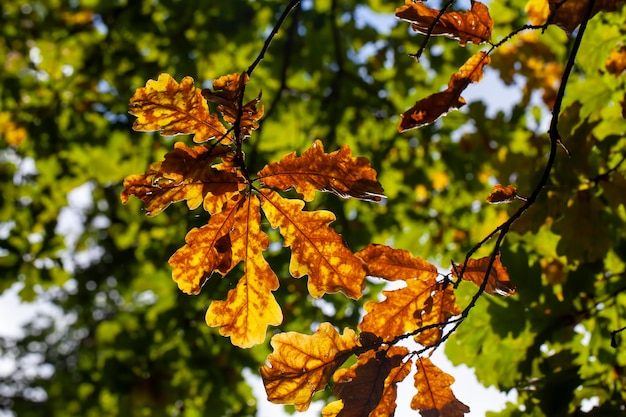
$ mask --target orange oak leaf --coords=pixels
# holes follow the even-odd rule
[[[162,135],[171,136],[182,134],[194,134],[193,140],[198,143],[219,137],[225,145],[231,140],[225,137],[227,130],[214,114],[210,114],[208,106],[202,95],[201,90],[195,87],[193,77],[184,77],[179,85],[168,73],[160,74],[157,80],[149,80],[145,87],[137,89],[130,101],[130,114],[137,117],[132,128],[137,131],[159,131]]]
[[[485,51],[480,51],[474,55],[464,63],[457,73],[453,74],[448,83],[447,89],[441,92],[435,93],[415,103],[413,107],[403,113],[399,129],[400,132],[424,126],[432,123],[452,110],[456,110],[466,104],[466,102],[461,95],[464,89],[471,83],[479,82],[483,76],[483,70],[484,66],[490,63],[490,58]]]
[[[230,148],[219,146],[208,147],[203,145],[190,148],[181,142],[177,142],[173,151],[168,152],[165,156],[164,161],[151,164],[144,174],[138,174],[127,176],[124,180],[124,189],[121,194],[121,200],[125,205],[132,194],[144,202],[147,215],[154,216],[166,209],[170,204],[186,200],[188,208],[192,210],[198,207],[204,202],[206,211],[212,212],[216,211],[212,199],[216,196],[223,196],[226,200],[245,187],[242,177],[238,175],[231,169],[215,169],[221,166],[210,164],[218,157],[223,158],[231,152]]]
[[[406,287],[395,290],[382,292],[386,299],[380,302],[368,301],[364,306],[366,313],[358,327],[360,331],[373,333],[387,341],[391,341],[397,337],[414,331],[421,327],[423,313],[432,303],[431,295],[439,285],[434,277],[424,280],[410,279],[406,280]]]
[[[437,17],[441,14],[439,10],[429,8],[421,2],[415,2],[411,0],[407,0],[406,5],[396,9],[395,16],[401,19],[410,22],[413,30],[422,34],[428,34],[430,28],[434,25],[431,35],[438,36],[444,36],[453,39],[459,40],[460,45],[464,46],[469,42],[479,44],[490,40],[493,27],[493,21],[489,14],[488,7],[482,3],[477,1],[472,1],[472,9],[464,13],[455,11],[449,12],[444,12],[437,21]]]
[[[609,57],[605,62],[605,66],[608,72],[617,76],[621,75],[626,69],[626,46],[621,46],[619,49],[611,51]]]
[[[426,300],[425,308],[421,312],[419,326],[422,328],[428,326],[437,326],[426,329],[415,335],[414,340],[418,343],[424,346],[430,346],[435,344],[441,339],[444,325],[452,316],[460,315],[463,312],[456,302],[454,291],[452,286],[448,285],[444,289],[438,288],[432,293],[430,298]]]
[[[284,246],[291,246],[290,272],[292,276],[298,278],[306,274],[309,276],[308,285],[309,293],[314,297],[318,298],[327,293],[342,292],[347,296],[354,299],[360,298],[365,282],[365,271],[362,263],[345,244],[341,236],[328,226],[336,218],[332,212],[322,210],[311,212],[303,212],[304,201],[286,199],[267,188],[260,190],[263,211],[273,228],[280,228],[280,232],[284,239]]]
[[[370,201],[380,201],[384,196],[384,191],[381,185],[376,179],[376,172],[365,157],[352,157],[349,145],[344,145],[337,151],[328,154],[324,153],[323,143],[317,139],[314,144],[299,157],[296,156],[295,152],[287,155],[278,162],[274,162],[264,167],[258,174],[261,182],[267,186],[275,187],[284,191],[294,188],[302,195],[305,201],[310,201],[314,198],[315,190],[327,191],[344,198],[352,197]]]
[[[419,358],[416,362],[417,370],[415,377],[415,386],[418,392],[412,399],[411,404],[411,408],[419,411],[423,417],[439,416],[440,417],[461,417],[470,412],[469,407],[458,400],[454,395],[450,387],[454,382],[454,378],[437,367],[427,358]]]
[[[355,254],[358,257],[365,263],[368,275],[392,281],[399,280],[407,280],[412,278],[416,278],[427,281],[435,279],[438,276],[437,267],[421,258],[422,257],[413,257],[408,250],[395,249],[385,245],[371,244]]]
[[[274,351],[267,358],[269,365],[263,365],[260,370],[269,401],[279,404],[293,404],[298,412],[308,409],[314,393],[324,389],[328,381],[333,374],[358,348],[356,335],[353,330],[346,328],[341,336],[330,323],[322,323],[317,331],[311,336],[301,334],[294,332],[279,333],[271,338],[271,345]]]
[[[231,268],[242,261],[245,273],[239,280],[235,289],[230,290],[225,301],[212,301],[206,315],[206,323],[212,327],[220,326],[220,334],[231,337],[231,341],[234,345],[244,348],[250,347],[265,340],[268,325],[279,325],[282,321],[282,313],[280,307],[271,292],[277,289],[279,285],[277,277],[261,253],[269,246],[269,240],[267,236],[260,228],[260,202],[257,196],[251,196],[243,201],[238,207],[234,216],[233,229],[230,233],[230,240],[232,247]]]
[[[507,296],[515,294],[516,289],[515,285],[511,282],[507,271],[500,261],[500,254],[498,253],[495,258],[488,277],[485,276],[490,262],[490,257],[485,257],[478,259],[469,259],[463,275],[463,279],[472,282],[481,288],[483,281],[487,279],[485,290],[486,293],[491,295],[498,294],[503,296]],[[459,265],[454,265],[452,272],[456,278],[463,268],[463,264]]]
[[[486,201],[491,204],[498,204],[509,203],[513,201],[517,196],[517,192],[516,187],[508,184],[505,188],[500,184],[496,184],[493,188],[492,193],[487,197]]]
[[[357,363],[347,369],[339,369],[334,376],[334,394],[339,400],[326,406],[323,412],[323,416],[359,417],[363,416],[376,417],[385,417],[393,415],[396,408],[397,384],[403,381],[410,372],[412,361],[402,361],[409,353],[407,348],[400,346],[393,346],[385,352],[371,350],[359,356]]]
[[[245,202],[245,197],[237,195],[225,205],[222,211],[211,216],[206,226],[191,229],[185,237],[186,244],[175,252],[168,261],[173,269],[172,275],[180,290],[188,294],[198,294],[204,284],[216,270],[224,275],[232,268],[232,243],[230,234],[238,211]]]
[[[243,94],[245,85],[249,80],[248,74],[244,72],[242,75],[236,74],[231,74],[220,77],[213,81],[213,91],[210,89],[203,89],[202,94],[208,101],[218,105],[217,109],[223,116],[225,121],[231,125],[235,124],[239,115],[241,96]],[[241,111],[241,117],[239,120],[239,127],[242,134],[246,137],[250,135],[251,131],[258,128],[258,120],[263,116],[263,107],[256,109],[261,97],[260,92],[257,97],[244,105]]]

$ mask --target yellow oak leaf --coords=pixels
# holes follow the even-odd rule
[[[352,157],[349,145],[344,145],[337,151],[328,154],[324,153],[323,143],[317,139],[314,144],[299,157],[296,156],[295,152],[287,155],[278,162],[274,162],[264,167],[258,174],[261,182],[267,186],[275,187],[285,191],[292,188],[302,194],[305,201],[311,201],[314,197],[315,191],[327,191],[344,198],[352,197],[370,201],[380,201],[384,196],[384,190],[376,178],[376,171],[372,169],[367,158],[363,157]]]
[[[401,124],[398,128],[400,132],[424,126],[432,123],[450,111],[458,109],[467,103],[460,95],[468,85],[482,80],[484,66],[492,61],[485,51],[480,51],[468,59],[459,70],[459,71],[451,76],[446,90],[436,93],[416,102],[414,106],[402,114]]]
[[[282,321],[282,311],[271,292],[280,286],[277,277],[261,253],[269,246],[269,240],[266,234],[260,230],[260,202],[257,196],[251,196],[243,200],[234,216],[233,229],[230,233],[230,240],[232,247],[231,267],[243,261],[245,274],[239,280],[235,289],[230,290],[225,301],[212,301],[206,315],[206,322],[210,327],[220,326],[220,335],[230,336],[232,344],[244,348],[250,347],[265,340],[267,326],[272,325],[279,325]]]
[[[230,148],[218,146],[210,147],[202,145],[190,148],[181,142],[177,142],[173,151],[168,152],[165,156],[164,161],[151,164],[144,174],[136,174],[128,176],[124,179],[124,189],[121,194],[121,200],[125,205],[132,194],[144,202],[147,215],[154,216],[166,209],[170,204],[185,200],[189,209],[195,209],[205,202],[205,209],[210,212],[214,212],[218,209],[212,205],[214,196],[224,196],[223,200],[229,199],[236,193],[245,187],[242,177],[235,171],[231,169],[216,169],[219,165],[210,165],[217,157],[223,158],[231,152]]]
[[[407,250],[395,249],[388,246],[375,244],[371,244],[362,250],[355,255],[364,261],[368,275],[385,279],[391,281],[415,278],[426,281],[432,281],[438,276],[437,267],[430,263],[419,257],[413,257],[411,253]]]
[[[311,212],[303,212],[304,201],[286,199],[268,189],[260,190],[262,209],[273,228],[280,228],[280,232],[284,239],[284,245],[291,247],[290,273],[294,277],[299,278],[306,274],[309,278],[308,283],[309,293],[314,297],[318,298],[327,293],[343,292],[347,296],[354,299],[360,298],[365,281],[365,271],[362,263],[344,243],[342,237],[328,225],[336,219],[332,212],[322,210]]]
[[[206,226],[191,229],[185,237],[186,244],[175,252],[168,261],[173,269],[172,276],[180,290],[188,294],[198,294],[206,281],[216,270],[224,275],[232,268],[232,246],[230,234],[238,211],[245,200],[242,196],[237,195],[224,206],[222,211],[211,216]]]
[[[469,42],[479,44],[490,40],[493,27],[493,21],[489,14],[488,7],[480,2],[472,0],[472,9],[466,12],[447,11],[440,15],[440,10],[433,9],[429,8],[421,2],[415,2],[411,0],[407,0],[405,6],[396,9],[395,16],[401,19],[410,22],[413,30],[422,34],[428,34],[430,28],[434,25],[431,35],[436,36],[444,36],[453,39],[459,40],[460,45],[464,46]]]
[[[330,323],[322,323],[317,331],[310,336],[292,332],[281,333],[272,337],[271,344],[274,351],[267,358],[268,364],[261,367],[260,371],[269,401],[279,404],[293,404],[298,411],[304,411],[309,407],[313,394],[324,389],[328,381],[335,371],[352,355],[354,350],[358,348],[356,335],[353,330],[346,328],[341,336]]]
[[[182,134],[194,134],[193,141],[199,143],[215,138],[219,138],[223,144],[228,144],[231,140],[227,135],[227,130],[215,115],[210,113],[206,102],[202,95],[201,90],[195,87],[193,77],[184,77],[179,85],[168,73],[160,74],[157,80],[149,80],[145,87],[137,89],[130,101],[130,114],[137,117],[132,128],[137,131],[159,131],[162,135],[171,136]]]
[[[241,111],[239,111],[241,95],[244,91],[244,86],[249,81],[249,77],[246,72],[241,75],[237,74],[231,74],[220,77],[213,81],[213,91],[210,89],[203,89],[202,94],[208,101],[218,105],[217,109],[223,116],[225,121],[234,126],[239,116],[239,125],[240,133],[245,137],[249,136],[252,130],[258,129],[258,120],[263,116],[263,107],[256,109],[261,97],[261,93],[254,99],[244,105]]]
[[[340,399],[341,405],[332,403],[325,408],[327,416],[358,417],[362,416],[377,417],[393,416],[396,408],[397,384],[403,381],[410,372],[412,362],[403,360],[409,353],[408,349],[402,346],[393,346],[385,352],[378,352],[371,350],[359,356],[357,363],[347,369],[338,370],[334,376],[334,395]],[[332,415],[331,410],[336,413]]]
[[[498,294],[503,296],[507,296],[515,294],[516,289],[515,285],[511,282],[507,271],[500,261],[500,254],[498,253],[495,258],[488,277],[486,274],[490,261],[490,257],[485,257],[478,259],[469,259],[463,275],[463,279],[472,282],[480,288],[483,284],[484,280],[487,279],[485,290],[486,293],[491,295]],[[463,269],[463,264],[459,265],[455,265],[452,270],[453,276],[457,277]]]
[[[440,417],[461,417],[470,412],[469,407],[458,400],[454,395],[450,387],[454,382],[454,378],[437,367],[427,358],[419,358],[416,362],[417,370],[415,377],[415,386],[417,390],[417,394],[412,398],[411,404],[411,408],[419,411],[423,417],[439,416]]]

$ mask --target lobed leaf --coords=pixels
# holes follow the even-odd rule
[[[421,312],[419,326],[422,327],[437,325],[437,326],[422,331],[415,336],[414,340],[418,343],[424,346],[432,346],[441,339],[444,325],[451,317],[460,315],[463,312],[456,302],[456,297],[452,286],[449,285],[442,289],[438,287],[426,301],[426,306]]]
[[[358,257],[365,263],[368,275],[373,276],[391,281],[400,280],[407,280],[413,278],[429,281],[434,279],[438,276],[437,267],[420,257],[413,257],[408,250],[395,249],[385,245],[371,244],[355,254]]]
[[[199,143],[218,137],[226,144],[231,141],[226,136],[227,130],[214,114],[210,114],[208,106],[202,95],[201,90],[195,87],[193,77],[184,77],[179,85],[169,74],[164,73],[159,75],[157,80],[149,80],[145,87],[137,89],[130,101],[130,114],[137,117],[132,128],[137,131],[159,131],[162,135],[171,136],[181,134],[192,134],[194,142]]]
[[[574,30],[582,21],[586,15],[590,5],[590,0],[529,0],[526,7],[529,19],[533,24],[538,25],[546,23],[555,24],[571,35]],[[590,16],[595,16],[598,12],[611,12],[617,10],[626,4],[626,0],[594,0],[593,9]]]
[[[448,83],[447,89],[441,92],[435,93],[415,103],[413,107],[403,113],[399,129],[400,132],[424,126],[432,123],[452,110],[456,110],[466,104],[466,102],[461,95],[464,89],[471,83],[478,82],[482,79],[484,66],[490,63],[490,58],[485,51],[481,51],[474,55],[464,63],[457,73],[453,74]]]
[[[331,376],[353,353],[358,348],[356,335],[353,330],[346,328],[341,336],[330,323],[322,323],[317,331],[311,336],[304,335],[294,332],[279,333],[271,338],[271,345],[274,352],[267,357],[268,365],[261,366],[260,371],[269,401],[280,404],[293,404],[298,411],[304,411],[309,407],[313,394],[324,389]]]
[[[173,280],[177,283],[180,290],[188,294],[198,294],[206,281],[216,270],[224,276],[232,267],[232,245],[230,233],[233,228],[237,213],[246,199],[237,195],[226,204],[221,211],[211,216],[207,225],[190,230],[185,238],[186,244],[175,252],[170,258],[168,262],[173,268],[172,274]]]
[[[217,158],[225,158],[231,153],[230,148],[221,146],[208,147],[203,145],[190,148],[181,142],[176,142],[174,150],[167,153],[163,161],[151,164],[144,174],[138,174],[127,176],[124,180],[124,189],[120,196],[121,200],[125,205],[132,194],[144,202],[147,215],[154,216],[166,209],[170,204],[185,200],[190,210],[196,209],[204,202],[206,211],[215,212],[218,208],[213,205],[215,196],[223,196],[222,200],[226,200],[245,187],[244,180],[232,170],[218,165],[210,165]]]
[[[352,157],[349,145],[344,145],[337,151],[328,154],[324,153],[323,143],[317,139],[314,144],[299,157],[296,156],[295,152],[287,155],[278,162],[274,162],[264,167],[258,174],[261,181],[264,185],[278,188],[284,191],[293,188],[301,194],[305,201],[312,201],[316,190],[327,191],[344,198],[352,197],[369,201],[380,201],[384,196],[384,191],[381,185],[376,179],[376,171],[372,169],[367,158],[363,157]]]
[[[482,286],[484,280],[487,279],[485,290],[486,293],[491,295],[498,294],[503,296],[507,296],[515,294],[516,289],[515,285],[511,282],[507,271],[500,261],[500,254],[498,253],[495,258],[488,277],[486,276],[487,270],[490,263],[490,257],[485,257],[478,259],[469,259],[463,275],[464,280],[472,282],[478,286]],[[454,266],[452,272],[456,278],[462,269],[464,264]]]
[[[486,201],[491,204],[498,204],[509,203],[513,201],[516,197],[517,193],[516,187],[509,185],[504,187],[500,184],[496,184],[493,188],[492,193],[487,197]]]
[[[411,408],[419,411],[423,417],[439,416],[440,417],[461,417],[470,412],[469,407],[458,400],[454,395],[450,387],[454,382],[454,378],[437,367],[427,358],[419,358],[416,362],[417,370],[415,377],[415,386],[418,392],[412,399],[411,404]]]
[[[359,356],[357,363],[347,369],[338,370],[334,376],[334,394],[339,400],[329,404],[323,409],[323,416],[352,417],[368,416],[373,417],[385,417],[393,415],[396,408],[397,384],[405,379],[410,372],[412,361],[402,362],[409,353],[408,349],[402,346],[393,346],[386,351],[375,351],[371,350]]]
[[[260,193],[262,198],[262,209],[273,228],[280,228],[280,232],[284,239],[284,245],[291,247],[290,273],[294,277],[298,278],[306,274],[309,278],[308,285],[309,293],[314,297],[318,298],[327,293],[342,292],[347,296],[354,299],[360,298],[365,282],[365,271],[362,263],[350,250],[345,244],[341,236],[328,226],[335,218],[334,213],[327,211],[303,212],[304,202],[300,200],[289,200],[268,189],[262,189]]]
[[[255,195],[244,199],[239,205],[234,217],[233,228],[230,234],[230,240],[232,247],[231,268],[243,261],[245,274],[239,280],[235,289],[230,290],[225,301],[212,301],[206,315],[206,321],[209,326],[220,327],[220,334],[231,337],[231,341],[234,345],[244,348],[250,347],[265,340],[268,325],[279,325],[282,321],[282,313],[280,307],[271,292],[279,287],[278,279],[270,266],[264,258],[262,253],[269,245],[269,240],[267,236],[260,228],[260,201]]]
[[[240,104],[245,87],[250,78],[245,71],[242,75],[236,74],[231,74],[219,77],[213,81],[213,92],[209,89],[203,89],[202,94],[208,101],[217,104],[217,109],[223,116],[226,122],[233,125],[238,121],[241,134],[246,137],[250,135],[251,131],[258,128],[258,120],[263,116],[263,107],[256,109],[261,97],[261,93],[254,99],[244,105],[240,112]]]
[[[396,9],[395,16],[411,23],[411,26],[414,31],[426,35],[428,34],[431,27],[433,27],[431,35],[436,36],[444,36],[453,39],[457,39],[462,47],[469,42],[479,44],[490,40],[493,27],[493,21],[489,14],[488,7],[482,3],[477,1],[472,1],[472,8],[465,13],[453,11],[441,14],[439,10],[429,8],[421,2],[415,2],[411,0],[407,0],[405,6]]]

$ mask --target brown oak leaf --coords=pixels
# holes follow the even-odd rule
[[[508,185],[504,187],[500,184],[496,184],[493,188],[492,193],[487,197],[486,201],[491,204],[500,204],[509,203],[513,201],[517,196],[517,192],[516,188],[512,185]]]
[[[477,1],[472,1],[472,8],[466,12],[460,12],[452,11],[441,14],[439,10],[428,8],[424,3],[407,0],[405,6],[396,9],[395,16],[411,23],[412,30],[422,34],[428,34],[431,27],[433,27],[431,35],[438,36],[444,36],[453,39],[459,40],[460,45],[464,46],[469,42],[479,44],[490,40],[493,27],[493,21],[489,14],[488,7],[482,3]]]
[[[500,261],[500,254],[498,253],[495,258],[488,277],[485,276],[490,262],[490,257],[485,257],[478,259],[469,259],[463,275],[463,279],[474,283],[480,288],[483,284],[484,280],[487,279],[485,290],[486,293],[491,295],[498,294],[503,296],[507,296],[515,294],[516,289],[515,285],[511,282],[507,271]],[[463,269],[463,264],[458,265],[453,265],[452,273],[456,278]]]
[[[287,155],[278,162],[273,162],[262,169],[259,173],[259,178],[264,185],[278,188],[284,191],[293,188],[303,195],[304,201],[312,201],[316,190],[327,191],[344,198],[352,197],[370,201],[380,201],[384,196],[384,190],[376,178],[376,171],[372,169],[367,158],[363,157],[352,157],[349,145],[344,145],[337,151],[326,154],[321,141],[316,140],[314,144],[299,157],[296,156],[295,152]]]
[[[411,408],[418,410],[423,417],[461,417],[470,412],[469,407],[458,400],[454,395],[450,387],[454,382],[454,378],[437,367],[427,358],[419,358],[416,362],[417,370],[415,377],[415,386],[418,392],[413,398],[411,402]]]

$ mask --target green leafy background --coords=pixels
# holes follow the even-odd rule
[[[245,70],[255,58],[287,2],[281,1],[45,1],[33,2],[3,1],[0,17],[0,114],[27,132],[27,140],[15,147],[0,139],[0,291],[16,287],[24,303],[42,299],[60,308],[62,315],[39,316],[26,326],[23,338],[0,337],[0,355],[16,362],[16,372],[0,375],[0,408],[22,416],[144,416],[255,415],[255,401],[241,374],[246,367],[255,371],[270,352],[267,343],[247,351],[236,348],[203,323],[204,314],[211,299],[224,299],[234,280],[210,280],[197,298],[178,293],[166,260],[184,241],[185,232],[208,221],[206,214],[177,205],[155,218],[146,218],[136,198],[124,207],[120,202],[121,180],[163,157],[173,139],[133,132],[126,105],[134,90],[165,71],[178,80],[190,74],[201,87],[220,75]],[[391,15],[401,2],[382,1],[322,0],[305,2],[293,11],[247,86],[252,95],[262,89],[266,115],[245,149],[253,171],[293,150],[301,152],[319,137],[330,152],[345,144],[372,161],[389,198],[381,205],[321,196],[308,207],[333,209],[339,219],[333,224],[355,252],[370,242],[394,245],[442,265],[462,261],[465,253],[517,208],[486,205],[485,199],[494,183],[514,184],[521,195],[529,194],[537,182],[549,148],[546,132],[548,113],[540,98],[543,91],[521,52],[513,63],[494,53],[491,74],[523,92],[519,101],[504,111],[487,112],[487,105],[502,92],[491,91],[432,125],[401,135],[396,132],[400,114],[417,100],[442,89],[461,64],[481,47],[462,48],[453,40],[432,38],[419,65],[407,55],[416,52],[423,39]],[[572,157],[560,152],[545,193],[506,238],[501,258],[518,288],[518,295],[507,299],[483,297],[445,347],[452,362],[473,367],[480,382],[503,390],[518,389],[518,404],[509,404],[501,416],[623,415],[626,405],[626,342],[611,348],[611,332],[626,325],[625,233],[626,167],[624,103],[626,78],[609,73],[604,66],[610,52],[626,43],[626,11],[597,15],[589,24],[566,96],[559,129]],[[324,297],[334,308],[321,310],[307,296],[305,281],[288,278],[286,251],[274,250],[267,255],[282,281],[277,296],[286,318],[274,332],[292,330],[308,333],[320,321],[356,328],[361,305],[381,290],[374,284],[359,303],[338,295]],[[491,1],[495,42],[526,23],[523,0]],[[551,28],[539,36],[539,56],[564,65],[571,40],[559,28]],[[78,188],[88,197],[81,207],[69,206],[68,194]],[[474,290],[469,285],[458,290],[461,304],[467,305]],[[598,407],[581,409],[582,400],[597,397]],[[72,214],[69,237],[59,213]],[[489,254],[489,243],[477,255]]]

